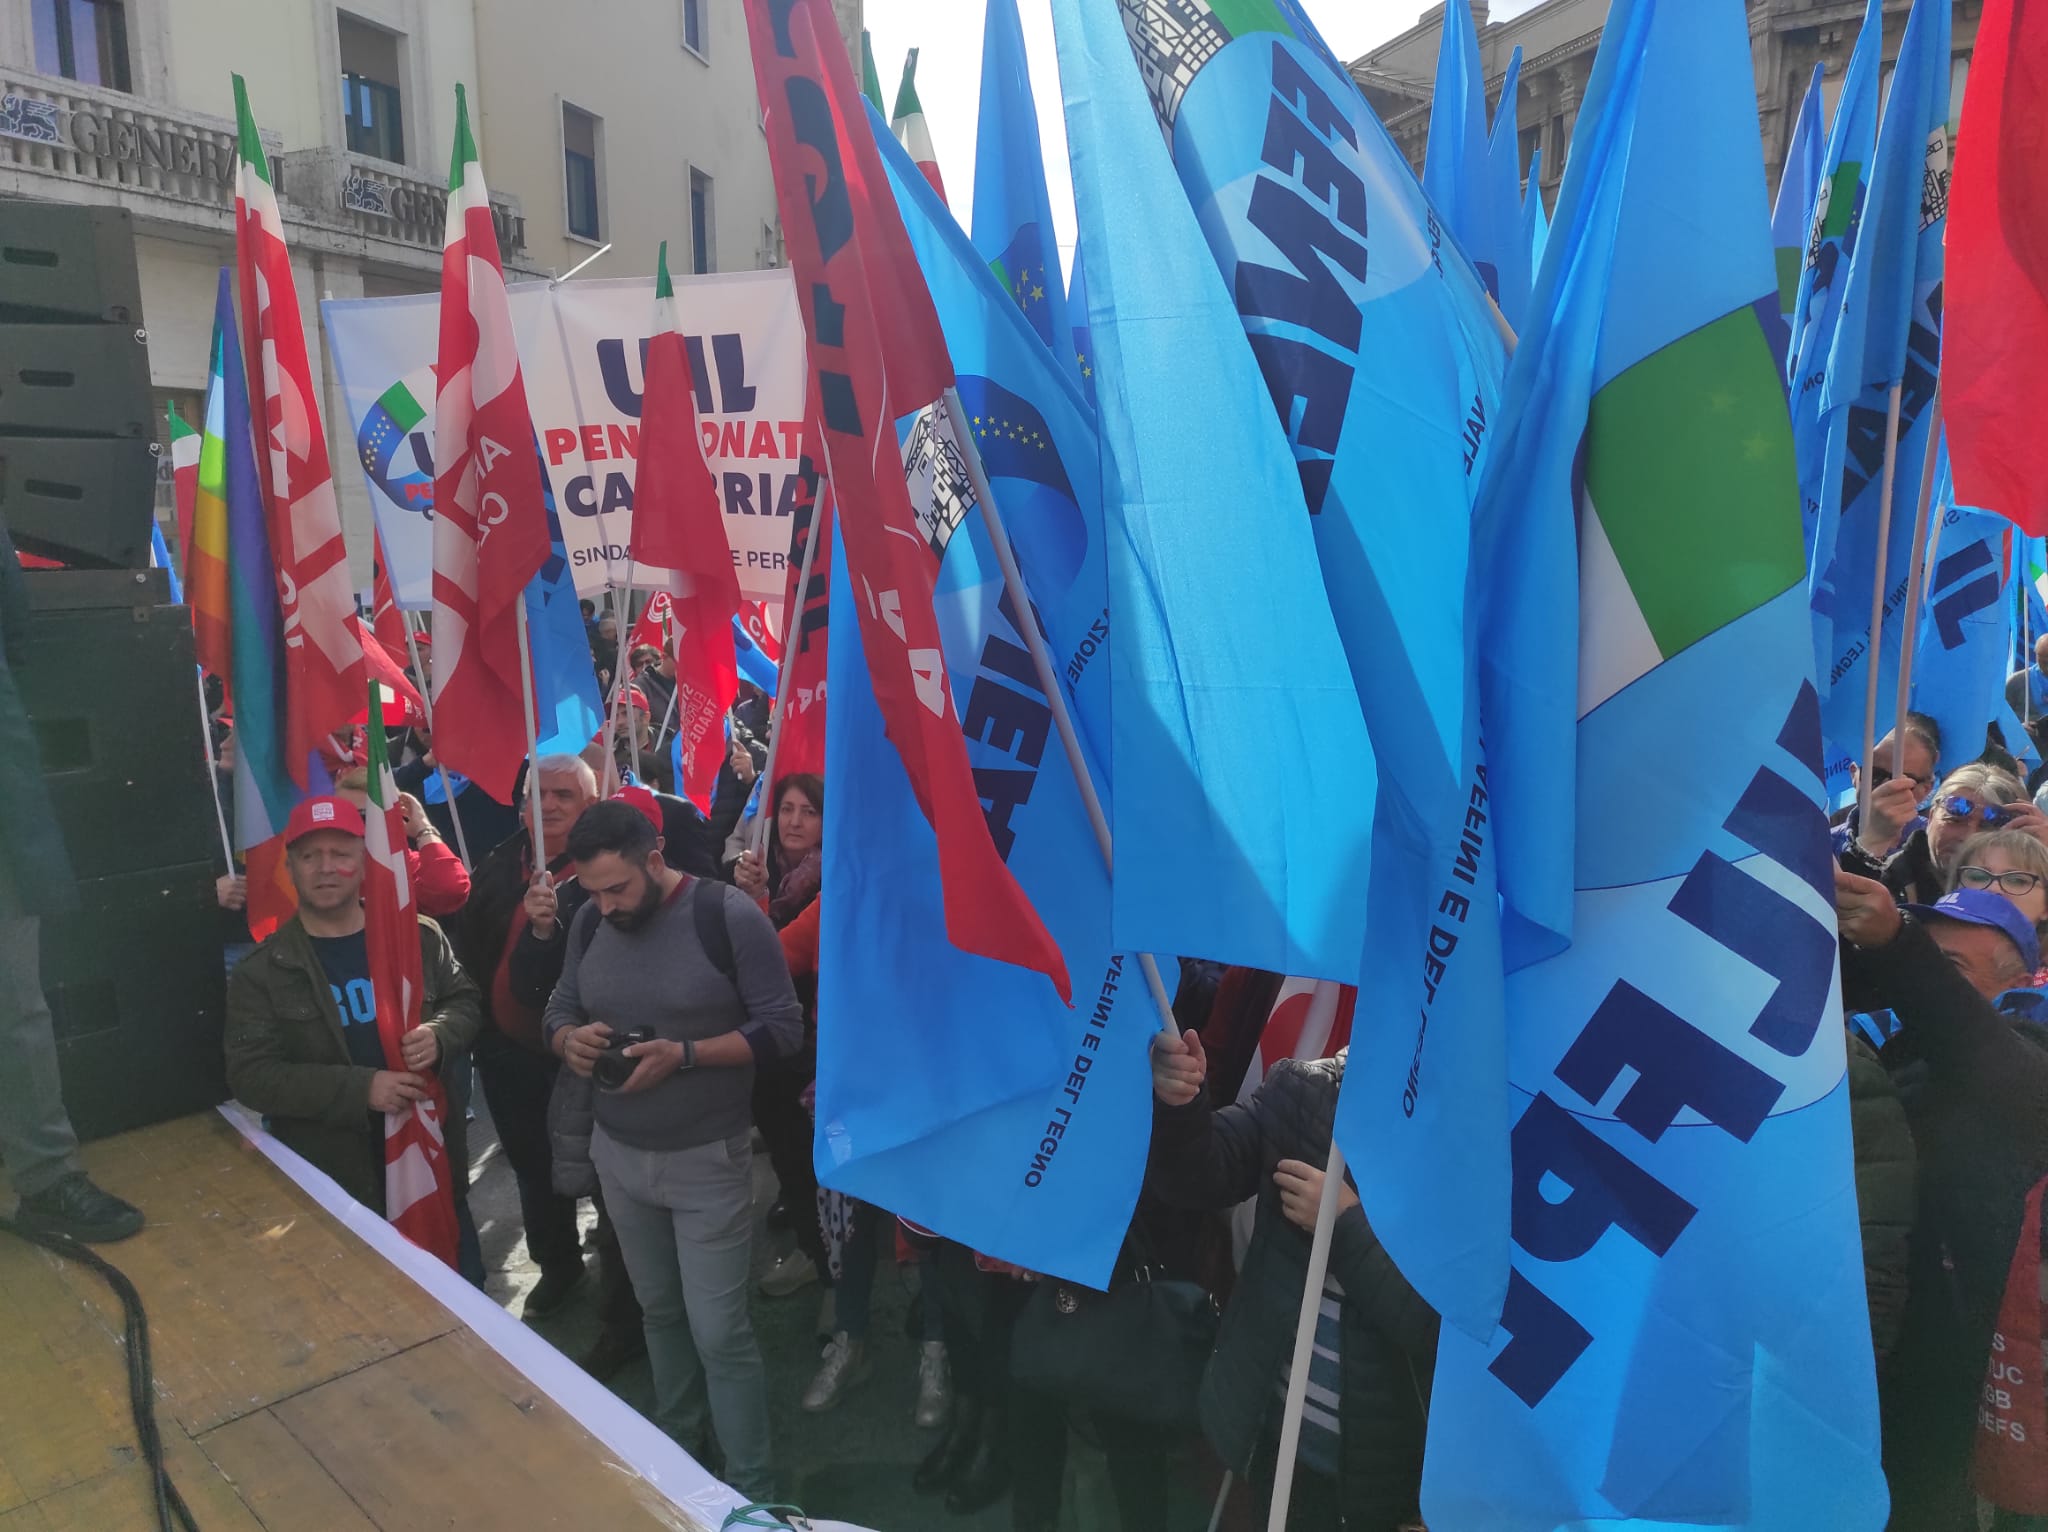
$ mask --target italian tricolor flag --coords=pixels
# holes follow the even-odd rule
[[[946,198],[935,149],[915,87],[915,73],[919,51],[914,48],[908,51],[893,114],[892,127],[898,140],[916,163],[943,202]]]
[[[368,796],[364,893],[365,937],[380,1040],[388,1069],[405,1073],[402,1039],[422,1024],[423,992],[421,929],[406,858],[406,839],[383,727],[368,727]],[[453,1175],[445,1142],[446,1095],[436,1075],[426,1074],[424,1097],[398,1113],[385,1115],[385,1216],[403,1235],[454,1269],[459,1237],[453,1194]],[[374,683],[368,695],[373,717],[381,701]]]
[[[689,359],[662,243],[658,257],[655,318],[646,363],[640,462],[634,491],[633,562],[669,570],[673,641],[677,665],[677,725],[683,774],[677,789],[708,813],[714,785],[726,753],[724,718],[736,695],[738,680],[732,625],[741,603],[722,504],[702,449]]]
[[[198,429],[184,421],[173,403],[167,406],[181,575],[189,579],[193,519],[196,501],[201,439]]]

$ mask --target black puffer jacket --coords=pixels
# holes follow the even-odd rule
[[[1310,1250],[1310,1237],[1285,1219],[1271,1175],[1285,1158],[1321,1165],[1328,1157],[1346,1053],[1331,1060],[1281,1063],[1248,1102],[1215,1110],[1202,1098],[1181,1109],[1156,1104],[1148,1186],[1168,1206],[1221,1210],[1257,1195],[1255,1229],[1203,1385],[1200,1406],[1205,1433],[1229,1467],[1245,1473],[1265,1437],[1277,1435],[1281,1385],[1288,1371]],[[1334,1228],[1330,1268],[1344,1289],[1341,1341],[1340,1493],[1347,1532],[1388,1532],[1417,1519],[1428,1394],[1437,1342],[1438,1318],[1396,1269],[1359,1207],[1342,1212]]]

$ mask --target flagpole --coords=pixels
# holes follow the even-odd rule
[[[948,385],[942,401],[965,459],[980,517],[995,552],[1013,608],[1079,790],[1107,870],[1114,868],[1111,831],[1075,731],[1064,688],[1060,685],[1020,568],[1000,519],[978,445],[955,386]],[[1140,952],[1137,957],[1159,1015],[1162,1032],[1177,1037],[1179,1027],[1153,954]]]
[[[1866,688],[1866,720],[1858,767],[1859,802],[1858,823],[1867,823],[1872,788],[1870,767],[1875,748],[1879,690],[1879,665],[1887,579],[1888,545],[1895,479],[1897,436],[1902,404],[1902,383],[1894,382],[1888,393],[1886,434],[1883,453],[1871,615],[1866,656],[1869,669]]]
[[[466,870],[474,870],[466,840],[455,793],[449,774],[436,748],[435,764],[448,806],[459,857]],[[410,615],[400,613],[405,628],[407,647],[415,675],[421,679],[421,697],[431,735],[434,728],[433,706],[431,701],[432,681],[422,661]]]
[[[1275,1465],[1268,1532],[1285,1532],[1294,1480],[1307,1387],[1339,1199],[1346,1172],[1345,1158],[1333,1138],[1325,1167],[1283,1409],[1282,1428]],[[1304,1024],[1304,1036],[1320,1028],[1327,1035],[1339,1002],[1340,986],[1331,980],[1317,981]]]
[[[235,865],[231,841],[220,793],[218,763],[211,735],[211,720],[206,701],[204,685],[205,673],[203,667],[195,665],[195,676],[202,736],[210,786],[216,811],[216,817],[228,875],[234,876]]]
[[[786,714],[797,653],[802,639],[801,622],[814,567],[816,551],[822,536],[826,507],[827,481],[821,480],[814,493],[810,530],[806,539],[793,602],[794,610],[784,612],[783,656],[778,673],[778,686],[769,721],[766,758],[760,774],[772,794],[781,727]],[[776,813],[771,803],[765,813],[756,812],[752,849],[763,857],[764,869],[768,828]]]
[[[658,759],[672,721],[676,716],[681,684],[679,678],[670,695],[661,724],[653,737],[653,752]],[[682,794],[678,784],[678,795]]]
[[[1905,610],[1898,675],[1897,704],[1892,770],[1895,777],[1903,774],[1906,716],[1909,708],[1913,661],[1927,568],[1935,562],[1930,540],[1938,547],[1941,525],[1936,523],[1930,539],[1929,526],[1934,481],[1942,423],[1942,384],[1938,374],[1927,410],[1928,428],[1914,529],[1907,601]]]
[[[537,768],[538,746],[536,708],[525,595],[523,590],[516,601],[515,612],[521,672],[523,712],[528,744],[527,794],[535,869],[545,869],[548,865],[541,813],[539,776]]]

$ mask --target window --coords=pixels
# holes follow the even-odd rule
[[[692,248],[692,270],[699,275],[715,270],[714,232],[711,178],[693,168],[689,173],[689,202]]]
[[[1542,137],[1542,128],[1535,126],[1520,130],[1518,137],[1519,166],[1522,179],[1526,181],[1529,175],[1531,164]]]
[[[708,57],[708,41],[703,11],[703,0],[681,0],[682,10],[683,43],[686,48],[702,57]]]
[[[600,166],[601,126],[599,119],[566,103],[562,108],[567,225],[570,235],[597,242],[602,239]]]
[[[402,77],[399,36],[343,14],[338,17],[345,144],[350,151],[399,164],[405,163],[402,100],[398,82]]]
[[[30,0],[36,69],[41,72],[125,92],[131,89],[125,7],[121,0]]]

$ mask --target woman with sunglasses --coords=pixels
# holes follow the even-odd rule
[[[1936,792],[1926,826],[1912,834],[1904,847],[1879,865],[1861,845],[1853,844],[1839,856],[1843,870],[1862,876],[1878,878],[1902,904],[1931,904],[1946,891],[1965,844],[1980,832],[2013,826],[2048,838],[2048,820],[2027,800],[2021,784],[2006,771],[1974,762],[1949,773]]]
[[[1949,883],[1949,890],[1978,889],[1997,893],[2015,905],[2034,926],[2038,935],[2048,939],[2048,846],[2026,829],[2009,827],[1978,834],[1964,844]],[[2036,988],[2048,983],[2048,968],[2035,975]]]

